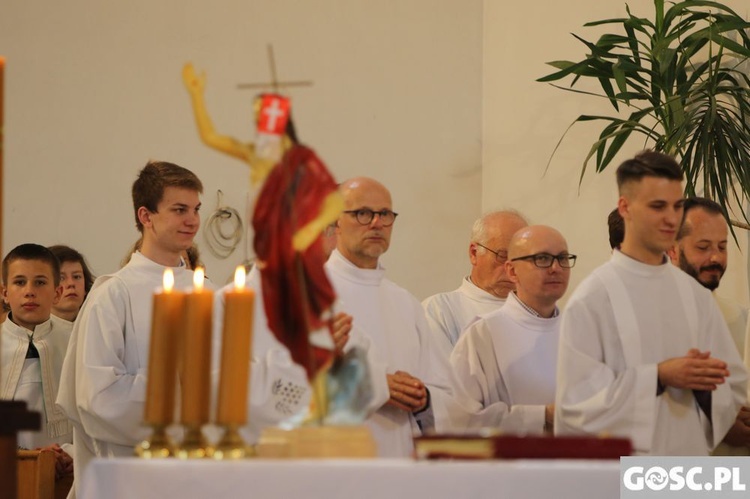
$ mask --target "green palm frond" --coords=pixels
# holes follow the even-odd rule
[[[639,134],[647,147],[676,156],[686,176],[686,195],[701,192],[720,203],[729,219],[731,201],[741,205],[750,198],[750,78],[741,68],[750,58],[750,24],[730,8],[718,2],[689,0],[665,4],[664,0],[655,0],[653,20],[635,16],[626,5],[627,16],[586,23],[585,27],[610,26],[618,31],[600,36],[595,43],[573,34],[586,48],[588,54],[580,61],[555,61],[547,63],[557,71],[537,79],[561,89],[606,99],[617,114],[613,116],[581,115],[569,126],[553,151],[552,157],[570,128],[578,122],[600,121],[604,125],[597,139],[592,144],[582,164],[581,181],[592,160],[598,173],[606,169],[627,141]],[[573,87],[582,79],[596,79],[602,93],[579,90]],[[553,83],[572,78],[569,87]]]

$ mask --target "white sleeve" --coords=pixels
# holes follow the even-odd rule
[[[448,359],[456,341],[458,331],[452,332],[451,326],[444,310],[445,304],[440,295],[436,295],[426,299],[422,302],[427,322],[434,335],[436,345],[438,349],[446,359]]]
[[[126,364],[126,349],[133,349],[134,345],[126,345],[125,333],[129,303],[125,286],[112,278],[106,285],[101,287],[95,297],[90,296],[87,305],[75,324],[78,336],[76,355],[75,393],[82,426],[86,434],[96,439],[121,445],[134,445],[147,436],[148,431],[142,426],[146,388],[146,368],[139,366],[137,361]]]
[[[716,390],[711,392],[713,441],[708,443],[709,448],[715,448],[723,439],[734,423],[741,407],[747,404],[747,371],[730,332],[718,306],[713,299],[705,300],[709,305],[709,310],[703,316],[707,324],[700,330],[706,334],[707,350],[711,352],[711,356],[726,362],[730,375],[725,383],[718,385]]]
[[[428,324],[424,311],[420,304],[414,299],[416,329],[419,336],[420,353],[419,366],[419,372],[414,375],[421,379],[430,392],[430,404],[427,410],[415,415],[415,418],[423,431],[433,429],[438,432],[444,432],[451,429],[450,414],[453,404],[453,388],[451,368],[446,354],[440,347],[438,343],[438,334]]]
[[[545,422],[545,405],[537,405],[509,404],[509,396],[505,387],[501,371],[494,356],[494,345],[482,320],[474,323],[466,329],[453,350],[450,361],[455,375],[455,396],[463,413],[454,410],[453,417],[456,425],[460,425],[460,418],[464,417],[462,430],[476,430],[487,427],[500,429],[509,433],[542,433]]]
[[[657,364],[653,363],[624,368],[624,359],[604,359],[604,352],[622,351],[616,325],[608,299],[603,303],[592,303],[596,300],[571,300],[562,316],[558,362],[554,433],[560,435],[588,434],[597,435],[605,432],[611,436],[631,438],[635,449],[646,452],[651,448],[657,419]],[[615,370],[612,366],[616,363],[623,364],[623,369]]]

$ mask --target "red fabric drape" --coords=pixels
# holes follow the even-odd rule
[[[255,232],[254,246],[260,265],[263,298],[269,328],[281,343],[288,347],[294,361],[304,366],[310,379],[332,353],[324,353],[311,347],[308,337],[309,332],[328,325],[320,316],[330,308],[335,298],[335,293],[324,271],[325,255],[320,237],[301,254],[292,249],[292,238],[295,232],[318,216],[325,198],[337,189],[337,184],[327,168],[310,148],[296,144],[284,156],[271,172],[265,182],[258,197],[252,223]]]

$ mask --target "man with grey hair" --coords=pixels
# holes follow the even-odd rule
[[[528,225],[524,217],[514,210],[503,210],[488,213],[474,222],[468,252],[472,268],[470,275],[465,277],[459,287],[455,291],[440,293],[429,297],[422,302],[430,325],[437,334],[441,349],[447,358],[459,338],[462,330],[471,323],[475,317],[497,310],[504,304],[509,293],[516,287],[507,274],[505,263],[507,259],[508,245],[514,233]]]

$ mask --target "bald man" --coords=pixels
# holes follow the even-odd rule
[[[509,292],[516,288],[507,274],[505,265],[508,255],[508,245],[513,234],[529,224],[521,215],[513,211],[495,211],[487,214],[476,220],[473,226],[468,252],[472,268],[470,275],[464,278],[459,288],[450,292],[440,293],[427,298],[423,302],[429,323],[433,330],[440,333],[438,341],[439,345],[447,357],[458,340],[462,330],[476,317],[497,310],[504,304]]]
[[[498,310],[482,316],[465,330],[451,354],[450,361],[456,376],[456,397],[469,412],[468,429],[488,427],[500,429],[504,432],[521,434],[551,432],[553,424],[560,314],[556,303],[565,293],[576,256],[569,253],[566,241],[558,231],[550,227],[538,225],[523,228],[513,235],[509,242],[505,271],[517,290],[510,292],[503,307]]]
[[[413,451],[412,432],[435,427],[449,393],[449,384],[442,380],[449,367],[438,352],[421,306],[414,296],[385,277],[385,271],[378,260],[388,249],[397,214],[392,209],[391,195],[387,188],[375,180],[363,177],[345,181],[341,187],[345,208],[336,226],[337,247],[332,253],[326,265],[330,279],[342,303],[343,310],[353,316],[353,327],[362,329],[371,341],[371,349],[375,357],[386,364],[390,398],[366,423],[372,431],[378,447],[379,455],[387,457],[408,457]]]

